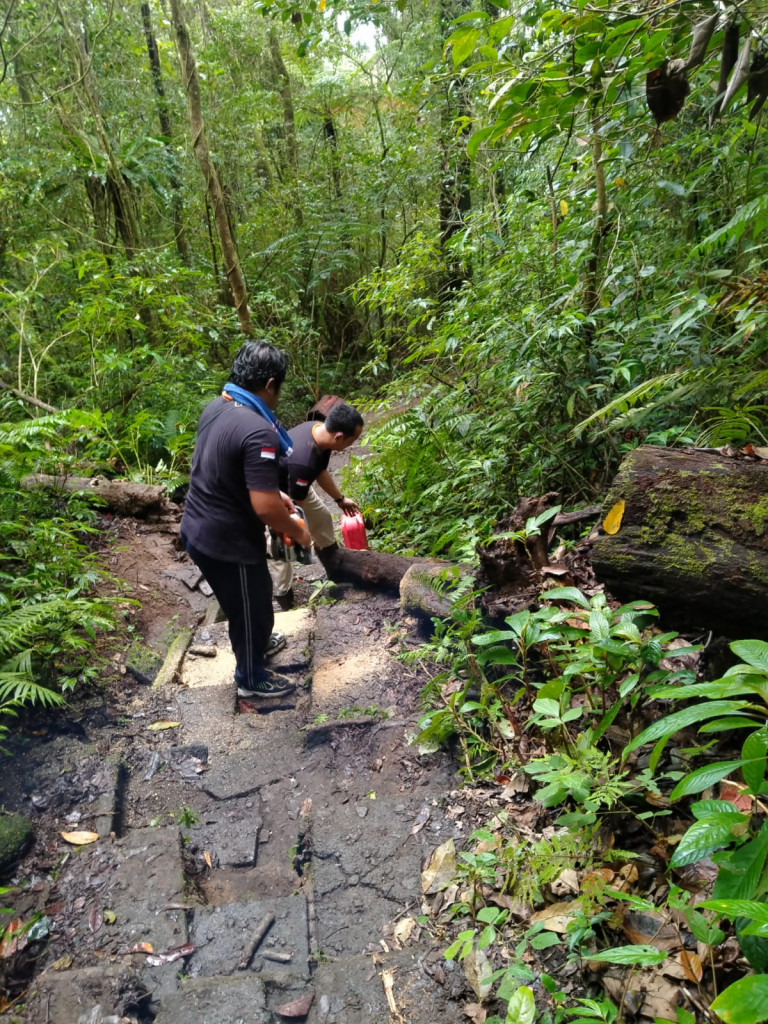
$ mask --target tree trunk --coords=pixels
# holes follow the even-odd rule
[[[178,47],[184,86],[188,100],[193,150],[204,178],[212,206],[226,274],[242,331],[249,336],[253,333],[245,283],[230,226],[221,182],[210,153],[205,133],[199,82],[195,57],[186,26],[182,20],[180,0],[171,0],[172,19]]]
[[[165,149],[170,169],[169,178],[172,194],[172,214],[176,246],[180,257],[185,264],[190,263],[190,254],[184,225],[180,178],[177,159],[171,144],[172,130],[169,109],[162,78],[162,72],[157,44],[152,27],[149,3],[145,2],[141,6],[141,13],[153,83],[158,100],[158,118],[165,143]]]
[[[303,210],[296,191],[299,170],[298,151],[295,123],[295,116],[290,78],[280,48],[280,42],[273,26],[269,28],[269,47],[273,68],[279,84],[283,115],[283,126],[288,184],[291,196],[295,223],[300,228],[303,223]]]
[[[433,560],[409,557],[367,550],[362,551],[339,548],[330,551],[326,549],[320,558],[330,581],[337,583],[351,583],[366,588],[383,590],[390,593],[398,593],[401,580],[409,568],[416,564],[432,564]]]
[[[123,515],[142,517],[151,511],[159,509],[162,504],[166,490],[164,486],[149,485],[120,480],[109,480],[100,476],[89,478],[62,476],[51,476],[44,474],[33,474],[22,478],[22,487],[27,490],[50,489],[65,493],[79,492],[89,492],[98,497],[105,508],[112,512]]]
[[[768,461],[737,456],[732,458],[710,450],[676,450],[642,446],[625,459],[605,503],[604,513],[622,499],[626,504],[620,528],[614,536],[603,535],[594,543],[592,563],[598,579],[620,600],[647,599],[658,606],[665,628],[710,630],[728,637],[768,639],[768,475]]]

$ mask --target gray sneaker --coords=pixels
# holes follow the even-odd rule
[[[269,638],[267,648],[265,653],[267,657],[273,656],[286,647],[287,639],[284,634],[277,632],[273,632]]]
[[[237,686],[237,696],[244,698],[255,698],[278,697],[292,693],[297,686],[286,677],[270,671],[267,676],[251,683],[249,688]]]

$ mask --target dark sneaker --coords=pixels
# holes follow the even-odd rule
[[[288,611],[294,608],[294,593],[292,588],[284,594],[275,595],[275,600],[279,608],[283,611]]]
[[[266,651],[266,656],[269,657],[274,655],[285,648],[287,643],[287,639],[285,635],[279,632],[275,632],[270,635]]]
[[[275,673],[270,673],[269,675],[250,684],[250,688],[237,686],[237,696],[244,698],[257,698],[280,697],[293,692],[296,688],[295,684],[285,677]]]

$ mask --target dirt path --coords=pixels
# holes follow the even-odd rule
[[[27,889],[14,904],[17,914],[41,908],[51,924],[19,1022],[54,1024],[103,1024],[124,1020],[165,1024],[231,1024],[286,1020],[286,1004],[297,1019],[342,1024],[401,1021],[418,1024],[464,1020],[458,999],[466,984],[421,926],[421,859],[450,837],[461,840],[461,824],[444,816],[447,795],[459,782],[446,755],[423,759],[408,741],[418,715],[421,681],[395,657],[408,631],[396,601],[347,589],[340,600],[279,615],[277,625],[291,640],[275,661],[300,684],[294,697],[257,704],[236,700],[225,623],[199,627],[192,645],[215,648],[215,657],[187,655],[179,681],[153,690],[125,673],[126,652],[115,652],[107,690],[70,715],[59,715],[42,737],[25,736],[6,767],[5,806],[37,818],[37,842],[17,872]],[[142,606],[129,613],[150,646],[162,648],[176,629],[203,617],[207,599],[187,581],[172,536],[124,524],[113,571],[123,570]],[[98,831],[99,841],[77,848],[65,843],[59,832],[76,829]],[[303,571],[296,590],[306,598],[320,569]],[[154,722],[176,723],[153,731]],[[267,929],[256,943],[259,924]]]

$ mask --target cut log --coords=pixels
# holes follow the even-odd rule
[[[165,486],[140,484],[123,480],[109,480],[100,476],[90,478],[66,476],[52,476],[44,474],[33,474],[22,478],[22,486],[26,489],[51,489],[61,492],[70,493],[78,491],[91,492],[100,499],[100,504],[108,510],[117,514],[138,517],[142,517],[161,506],[165,495]]]
[[[768,461],[691,449],[668,449],[645,446],[635,450],[624,460],[604,506],[604,515],[621,499],[626,504],[618,533],[599,536],[594,543],[592,562],[596,577],[619,600],[648,599],[660,609],[664,626],[684,630],[711,630],[724,637],[768,639]]]
[[[402,556],[369,550],[350,550],[342,548],[336,548],[332,550],[324,549],[322,555],[318,554],[328,577],[333,583],[351,583],[366,589],[377,589],[392,593],[398,593],[402,578],[410,567],[417,564],[439,564],[437,560]]]

